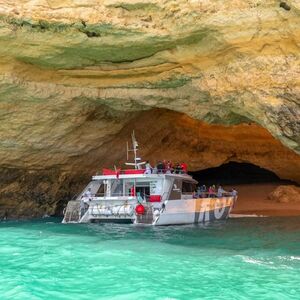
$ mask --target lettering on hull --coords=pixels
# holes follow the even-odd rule
[[[204,211],[199,213],[195,212],[194,223],[199,223],[206,222],[210,221],[223,219],[227,218],[227,217],[229,213],[230,207],[224,207],[220,210],[218,209],[211,211]]]
[[[194,223],[198,223],[227,218],[228,215],[231,207],[231,203],[221,201],[220,199],[211,199],[207,202],[202,202],[204,201],[198,199],[196,200],[195,201],[195,206]]]

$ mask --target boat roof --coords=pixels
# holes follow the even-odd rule
[[[112,175],[96,175],[92,177],[92,180],[97,180],[116,179],[147,179],[145,178],[152,179],[157,179],[174,178],[192,182],[197,184],[198,182],[189,175],[185,173],[181,174],[172,173],[154,174],[148,174],[142,173],[144,174],[121,174],[117,176],[116,174]]]

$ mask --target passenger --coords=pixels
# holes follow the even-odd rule
[[[182,169],[181,165],[179,165],[178,170],[179,170],[179,174],[182,174],[183,173],[183,169]]]
[[[157,169],[158,173],[159,174],[163,173],[164,167],[162,162],[160,160],[157,165]]]
[[[89,189],[84,193],[84,197],[87,197],[90,201],[92,197],[92,195],[91,188],[87,188]]]
[[[221,184],[218,188],[217,194],[217,198],[218,196],[219,198],[223,196],[223,193],[227,192],[222,188]]]
[[[84,211],[86,212],[88,210],[90,203],[90,201],[92,200],[87,197],[83,197],[83,200],[82,198],[84,205]]]
[[[172,173],[172,165],[171,161],[167,161],[166,166],[166,173],[168,174]]]
[[[180,165],[183,172],[183,173],[187,173],[187,164],[183,162],[182,161],[181,165]]]
[[[164,159],[162,165],[163,163],[163,173],[166,173],[167,165],[166,159],[165,161]]]
[[[90,202],[92,199],[92,195],[91,188],[87,188],[89,189],[83,194],[82,198],[84,205],[85,212],[89,207],[90,203]]]
[[[152,169],[152,174],[157,174],[158,172],[158,170],[156,166]]]
[[[207,195],[207,189],[206,185],[202,185],[202,194],[203,196],[201,197],[205,198]]]
[[[137,199],[139,203],[143,202],[144,199],[142,195],[141,196],[141,192],[137,192]]]
[[[181,173],[181,168],[179,164],[180,163],[176,163],[174,170],[174,173],[179,174]]]
[[[130,196],[134,197],[135,195],[136,197],[136,191],[134,186],[133,185],[130,189]]]
[[[214,185],[212,185],[212,189],[213,189],[214,196],[216,196],[216,186]]]
[[[208,197],[214,197],[215,196],[215,192],[212,186],[210,186],[208,190]]]
[[[197,193],[198,197],[201,197],[202,195],[202,188],[203,187],[199,186],[197,188]]]
[[[84,215],[86,211],[85,208],[85,203],[83,197],[80,201],[80,218]]]
[[[145,168],[146,166],[145,174],[151,174],[152,172],[152,168],[149,162],[150,161],[146,161],[146,163]]]
[[[233,196],[236,200],[238,192],[233,188],[231,191],[231,196]]]

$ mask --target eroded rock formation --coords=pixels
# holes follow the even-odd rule
[[[23,196],[25,191],[37,189],[42,200],[50,197],[54,201],[45,212],[55,211],[55,203],[68,197],[79,175],[85,178],[104,165],[124,159],[123,144],[134,127],[144,148],[144,155],[152,159],[156,156],[187,161],[193,170],[216,166],[228,161],[250,162],[274,171],[280,177],[300,182],[299,154],[300,150],[300,87],[299,83],[300,63],[300,6],[297,0],[286,1],[286,6],[275,0],[262,1],[256,0],[241,1],[201,0],[180,1],[168,0],[108,0],[102,1],[50,0],[0,1],[0,157],[4,175],[0,190],[2,207],[6,207],[8,197],[12,207],[32,197]],[[39,178],[48,178],[43,186],[38,188]],[[7,183],[8,173],[15,179]],[[31,204],[40,212],[38,204]]]
[[[269,195],[268,199],[275,202],[282,203],[299,203],[300,201],[300,188],[298,187],[287,185],[289,186],[279,186]]]

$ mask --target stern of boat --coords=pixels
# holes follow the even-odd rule
[[[80,201],[74,200],[72,200],[68,202],[68,203],[64,213],[64,217],[62,223],[79,223],[80,219]]]

